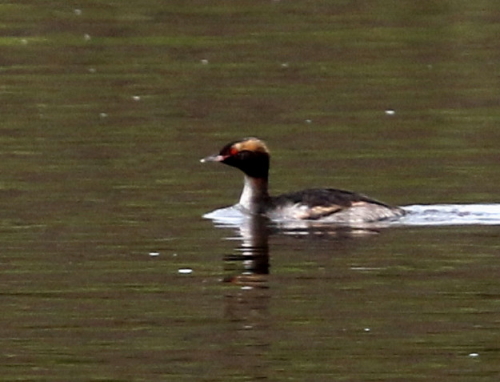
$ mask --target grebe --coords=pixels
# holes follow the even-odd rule
[[[380,221],[404,216],[404,211],[398,207],[394,207],[367,197],[361,194],[337,189],[310,189],[285,194],[273,197],[268,194],[268,175],[270,164],[270,153],[265,143],[257,138],[246,138],[239,141],[232,142],[223,147],[218,154],[201,159],[201,162],[220,162],[239,169],[244,173],[244,187],[239,202],[235,207],[247,214],[258,215],[263,215],[274,221],[293,220],[307,221],[308,220],[329,223],[350,225]]]

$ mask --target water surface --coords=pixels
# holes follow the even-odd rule
[[[384,228],[368,234],[341,231],[286,234],[268,225],[218,227],[201,215],[237,201],[241,185],[240,174],[226,167],[200,165],[199,159],[220,149],[226,142],[249,135],[265,139],[272,151],[271,187],[273,193],[323,186],[355,190],[387,202],[405,206],[498,206],[499,162],[499,3],[492,1],[411,2],[407,1],[170,1],[146,0],[139,2],[42,2],[29,1],[0,3],[1,86],[0,167],[2,314],[0,318],[0,374],[5,381],[194,381],[289,380],[482,381],[498,381],[500,294],[498,224],[410,225]]]

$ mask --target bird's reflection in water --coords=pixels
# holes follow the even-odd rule
[[[267,277],[269,273],[269,247],[268,240],[270,232],[270,227],[267,219],[260,217],[252,217],[241,222],[238,228],[241,241],[241,245],[237,247],[235,253],[224,256],[225,269],[233,274],[224,277],[224,281],[233,283],[250,288],[267,288]]]
[[[248,289],[255,288],[267,288],[270,264],[269,235],[274,234],[297,238],[306,238],[312,240],[319,238],[324,238],[337,242],[358,237],[371,236],[378,233],[380,227],[371,226],[355,228],[320,224],[304,226],[284,226],[271,223],[268,219],[258,216],[254,216],[241,220],[238,225],[217,225],[220,227],[236,229],[238,235],[232,238],[242,242],[236,249],[234,253],[224,256],[225,271],[230,274],[223,278],[225,282],[237,284]]]
[[[285,283],[275,290],[269,287],[270,275],[270,259],[269,236],[274,235],[285,237],[286,245],[293,245],[298,243],[297,238],[307,240],[324,239],[333,241],[340,246],[332,246],[342,251],[343,244],[347,244],[353,236],[371,235],[376,231],[362,230],[356,230],[334,227],[310,227],[306,230],[295,227],[282,227],[270,223],[266,218],[254,217],[240,221],[238,225],[215,224],[219,227],[238,231],[236,235],[227,239],[237,239],[238,245],[232,254],[224,256],[224,264],[226,273],[225,282],[235,284],[238,288],[231,288],[225,292],[224,317],[228,322],[228,330],[224,332],[224,339],[225,359],[231,360],[231,365],[237,364],[239,372],[243,372],[253,380],[268,380],[270,373],[266,365],[272,351],[274,343],[281,341],[283,333],[287,333],[280,325],[280,313],[271,311],[273,294],[279,293],[280,289],[286,288]],[[277,281],[281,272],[277,269]]]

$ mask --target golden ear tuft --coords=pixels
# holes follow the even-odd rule
[[[269,150],[264,142],[256,138],[247,138],[235,144],[234,147],[241,151],[245,150],[254,152],[258,152],[265,153],[269,154]]]

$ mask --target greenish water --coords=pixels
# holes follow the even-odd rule
[[[500,2],[492,1],[309,1],[145,1],[39,2],[29,0],[0,3],[0,109],[3,117],[0,127],[0,234],[1,250],[0,380],[9,381],[264,381],[498,381],[500,302],[498,226],[399,227],[366,237],[269,235],[267,272],[243,273],[250,266],[239,259],[239,232],[216,227],[201,214],[235,202],[241,189],[240,174],[228,168],[200,165],[199,159],[218,150],[224,143],[247,135],[265,138],[273,153],[272,190],[277,193],[319,185],[356,190],[393,204],[498,203],[500,122],[499,81]]]

